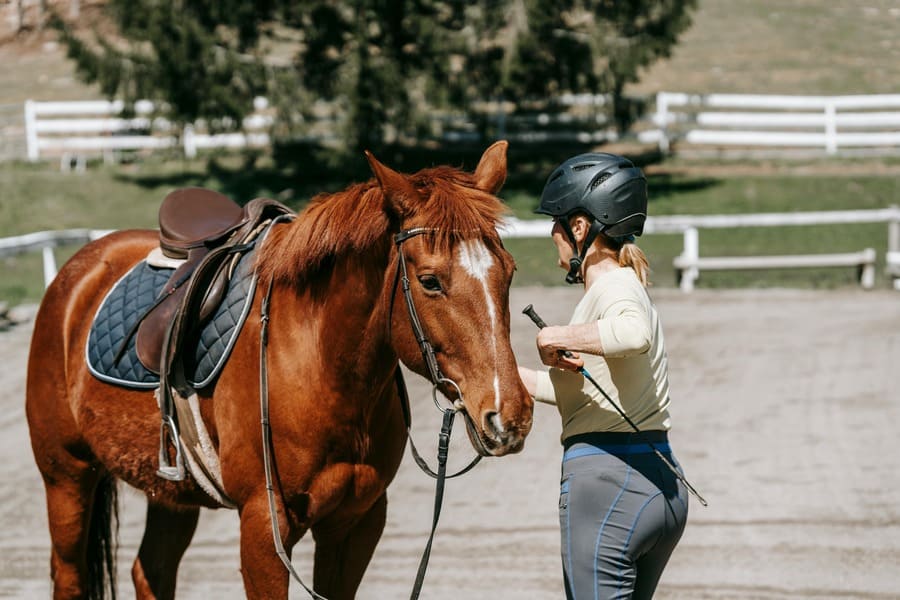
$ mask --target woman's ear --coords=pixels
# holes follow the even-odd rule
[[[570,221],[570,225],[574,236],[579,244],[584,241],[590,228],[591,224],[588,218],[580,214],[573,217]]]

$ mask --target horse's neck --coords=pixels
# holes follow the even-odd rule
[[[279,326],[299,334],[294,341],[299,356],[309,357],[311,352],[321,354],[317,360],[343,385],[351,378],[364,387],[384,378],[390,378],[397,363],[396,355],[389,342],[388,323],[391,284],[393,280],[393,271],[387,266],[387,257],[377,266],[361,266],[358,258],[350,257],[337,260],[329,277],[316,282],[304,289],[279,288],[273,300],[273,312],[278,304],[282,322]],[[276,320],[273,315],[272,328],[276,327]]]

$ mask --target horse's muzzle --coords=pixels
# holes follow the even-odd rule
[[[505,426],[499,413],[492,410],[485,410],[481,416],[481,427],[476,427],[466,412],[467,432],[473,445],[483,456],[499,456],[519,452],[523,448],[525,436],[517,428],[511,429]]]

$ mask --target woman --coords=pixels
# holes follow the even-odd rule
[[[542,362],[552,368],[547,372],[520,367],[521,378],[536,400],[556,405],[562,417],[563,464],[559,505],[562,559],[566,592],[568,599],[651,598],[663,570],[684,529],[688,512],[687,489],[673,469],[679,469],[668,445],[667,432],[670,428],[667,362],[664,340],[658,315],[646,291],[649,267],[646,257],[633,240],[642,233],[647,207],[646,180],[641,171],[625,158],[611,154],[593,153],[576,156],[555,169],[546,183],[537,212],[554,217],[552,237],[558,249],[560,266],[568,270],[567,282],[584,284],[585,292],[568,325],[542,328],[536,340]],[[583,375],[582,368],[592,376],[599,388]],[[675,467],[671,470],[654,449]]]

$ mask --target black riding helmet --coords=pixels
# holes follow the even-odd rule
[[[559,165],[550,175],[542,193],[540,204],[535,212],[557,218],[576,250],[576,255],[570,262],[570,271],[566,278],[569,283],[581,282],[580,268],[587,251],[597,234],[601,233],[615,240],[641,234],[646,220],[648,199],[646,179],[640,169],[634,166],[630,160],[621,156],[605,153],[585,153],[572,158]],[[586,213],[592,220],[591,228],[580,253],[567,218],[578,212]]]

